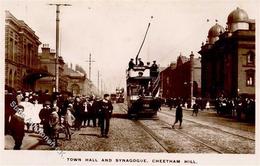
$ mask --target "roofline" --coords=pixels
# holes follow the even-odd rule
[[[38,40],[39,45],[42,44],[39,40],[39,38],[35,33],[35,31],[30,28],[23,20],[18,20],[10,11],[6,10],[5,9],[5,13],[6,15],[5,20],[10,20],[14,22],[17,26],[21,27],[21,29],[24,29],[28,32],[33,35],[34,38]],[[21,32],[22,31],[18,32],[21,33]]]

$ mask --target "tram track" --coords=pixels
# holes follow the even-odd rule
[[[139,126],[149,135],[158,143],[164,152],[169,153],[170,153],[170,151],[164,144],[161,140],[161,138],[160,138],[150,129],[141,123],[140,121],[136,120],[133,122],[138,126]],[[127,113],[127,109],[121,105],[119,105],[119,106],[124,113]]]
[[[207,147],[212,150],[220,154],[223,154],[227,152],[224,152],[218,148],[206,143],[203,142],[205,141],[200,140],[200,139],[193,136],[188,133],[182,131],[177,129],[174,130],[174,131],[183,135],[190,138],[191,139],[196,142],[202,144],[202,145]],[[168,125],[168,127],[172,127],[172,124],[169,123],[165,121],[161,120],[158,120]],[[231,153],[236,153],[234,152],[228,152]]]
[[[172,149],[168,148],[170,147],[164,144],[166,143],[163,143],[162,138],[161,138],[154,133],[150,128],[146,126],[138,120],[137,119],[134,123],[139,126],[156,141],[165,151],[165,152],[172,153]],[[225,153],[217,148],[206,143],[205,143],[197,138],[196,138],[189,134],[179,130],[173,130],[176,132],[184,136],[189,138],[190,139],[194,142],[203,146],[206,147],[212,151],[216,153],[222,154]],[[165,127],[165,125],[169,128],[171,128],[172,124],[169,123],[161,120],[160,119],[156,119],[156,121],[160,121]],[[127,109],[121,105],[118,107],[121,107],[124,112],[127,113]],[[233,153],[235,152],[231,152],[229,153]],[[124,103],[123,105],[125,105]]]
[[[239,145],[236,145],[237,148],[228,148],[228,147],[211,140],[209,139],[213,137],[210,137],[206,138],[199,135],[193,132],[194,133],[190,133],[190,131],[185,131],[185,129],[180,130],[176,130],[177,132],[187,136],[190,137],[194,138],[194,139],[199,141],[203,144],[214,149],[220,153],[223,154],[223,153],[228,154],[238,154],[245,153],[245,151],[240,152],[240,143],[245,142],[255,143],[254,139],[253,139],[239,135],[225,131],[222,130],[215,127],[204,125],[200,123],[197,123],[191,120],[186,120],[195,124],[196,124],[202,128],[206,129],[211,130],[214,132],[217,130],[221,134],[228,134],[233,137],[232,139],[236,138],[241,138],[245,140],[246,141],[240,141]],[[162,118],[159,118],[159,120],[169,125],[173,125],[164,120],[162,120]],[[176,116],[170,115],[165,115],[164,113],[160,112],[161,113],[166,116],[170,117],[171,119]],[[246,149],[246,153],[254,153],[252,152],[248,152]],[[229,137],[228,135],[226,138]],[[244,145],[242,144],[241,144],[242,146]],[[185,119],[183,120],[185,121]]]
[[[245,139],[253,141],[254,141],[256,140],[245,136],[244,136],[230,132],[224,130],[216,127],[206,125],[201,123],[186,119],[183,119],[183,121],[187,121],[198,125],[203,127],[206,128],[214,130],[218,130],[218,131],[222,132],[235,136]],[[160,113],[170,117],[175,117],[173,114],[164,112],[160,112]]]

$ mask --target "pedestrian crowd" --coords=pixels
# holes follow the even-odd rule
[[[222,96],[219,96],[215,101],[215,107],[218,115],[228,115],[238,120],[244,120],[250,122],[255,122],[255,100],[251,98],[238,96],[239,97],[233,98],[226,98]]]
[[[230,117],[239,121],[244,121],[254,123],[255,121],[255,101],[252,97],[238,96],[235,98],[228,98],[223,96],[225,95],[220,95],[222,96],[218,97],[214,100],[209,101],[208,99],[196,98],[192,104],[190,104],[191,102],[186,100],[182,98],[172,98],[164,99],[166,100],[161,99],[161,104],[164,104],[168,106],[171,111],[173,107],[177,109],[181,104],[181,107],[186,108],[184,109],[191,108],[192,110],[192,117],[193,115],[197,116],[200,109],[201,110],[208,110],[211,108],[216,111],[217,115],[222,116]]]
[[[46,90],[44,93],[40,92],[34,92],[30,91],[24,92],[18,91],[14,93],[9,93],[6,90],[5,97],[5,135],[11,135],[15,142],[14,149],[20,149],[26,132],[36,132],[42,131],[46,137],[47,137],[58,146],[59,133],[65,133],[65,140],[71,140],[72,130],[80,130],[85,127],[100,127],[101,138],[102,137],[108,138],[109,126],[109,122],[112,115],[113,107],[108,94],[105,94],[103,99],[99,97],[89,96],[74,96],[65,94],[53,93],[51,96]]]

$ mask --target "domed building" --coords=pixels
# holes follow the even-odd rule
[[[208,33],[208,38],[209,44],[214,44],[218,39],[219,41],[219,35],[220,35],[225,32],[225,30],[222,26],[217,23],[215,25],[211,27]]]
[[[246,11],[240,8],[237,8],[228,15],[227,20],[227,28],[226,30],[218,24],[216,24],[209,29],[208,34],[207,43],[202,45],[201,49],[198,53],[202,55],[201,60],[201,71],[202,69],[201,78],[202,82],[201,89],[202,97],[216,98],[221,95],[228,97],[235,97],[238,95],[242,95],[254,98],[255,92],[255,20],[250,19]]]
[[[241,9],[238,7],[230,13],[227,19],[228,30],[231,32],[233,32],[237,30],[249,30],[249,18],[247,12],[242,9]]]

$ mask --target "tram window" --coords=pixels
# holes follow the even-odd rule
[[[137,87],[133,87],[132,89],[131,87],[131,94],[134,95],[138,95],[138,88]]]

